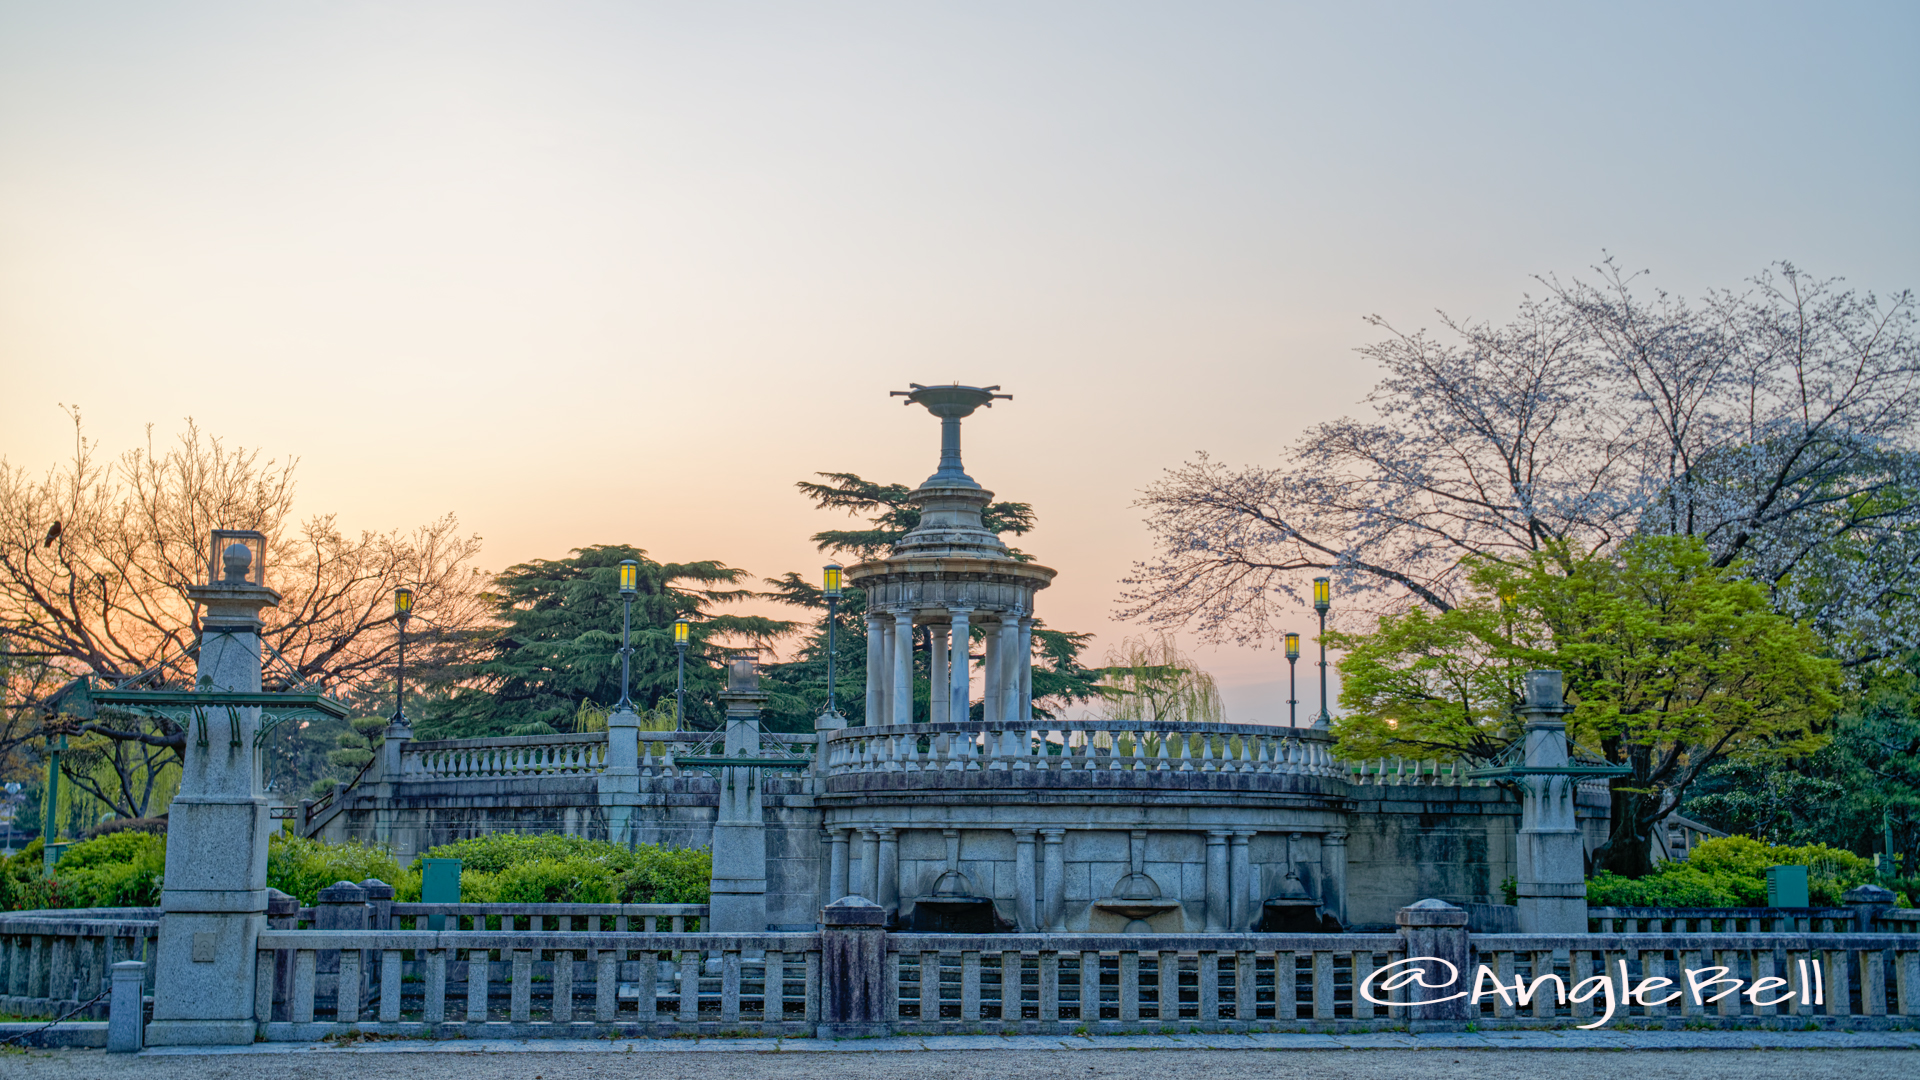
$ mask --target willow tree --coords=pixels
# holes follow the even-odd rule
[[[1631,877],[1650,871],[1650,839],[1655,824],[1677,807],[1707,768],[1733,754],[1750,759],[1798,757],[1823,743],[1815,728],[1839,706],[1840,668],[1812,631],[1771,610],[1765,589],[1734,566],[1721,566],[1698,538],[1656,537],[1633,540],[1607,558],[1546,551],[1520,562],[1470,559],[1454,602],[1442,613],[1420,608],[1382,618],[1371,633],[1331,635],[1346,653],[1339,662],[1345,711],[1333,728],[1344,754],[1491,758],[1520,735],[1521,674],[1536,667],[1565,672],[1569,733],[1577,744],[1630,771],[1610,780],[1610,836],[1595,855],[1597,865]]]

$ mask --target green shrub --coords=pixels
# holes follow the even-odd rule
[[[164,837],[141,831],[118,831],[74,844],[64,852],[55,867],[55,876],[65,884],[66,907],[148,907],[158,905],[164,879],[166,844]]]
[[[56,873],[95,869],[112,864],[131,863],[156,854],[164,861],[165,841],[163,837],[140,831],[118,831],[74,844],[64,851],[56,864]]]
[[[703,848],[666,848],[643,844],[631,849],[616,843],[569,835],[494,833],[434,847],[420,858],[454,858],[462,860],[462,899],[468,902],[543,902],[708,903],[711,874],[711,852]],[[572,893],[562,892],[556,883],[565,878],[579,883]],[[409,869],[417,873],[423,863],[417,859]],[[537,894],[545,900],[522,899]],[[607,883],[603,899],[601,881]]]
[[[615,903],[614,874],[604,863],[582,858],[560,860],[544,859],[514,864],[498,874],[498,903]]]
[[[631,865],[632,855],[624,845],[577,836],[548,833],[531,834],[493,833],[462,840],[430,849],[412,864],[417,870],[425,858],[451,858],[461,860],[463,869],[498,874],[510,867],[525,862],[582,858],[600,862],[617,871]]]
[[[1744,836],[1707,839],[1694,847],[1687,859],[1661,863],[1651,875],[1631,880],[1604,871],[1588,880],[1587,901],[1594,906],[1715,907],[1758,907],[1766,905],[1765,872],[1774,865],[1803,865],[1809,867],[1810,902],[1815,906],[1838,906],[1849,888],[1875,879],[1871,860],[1847,851],[1818,844],[1799,847],[1775,846]]]
[[[712,855],[709,848],[664,848],[643,844],[634,849],[635,862],[617,880],[619,902],[628,903],[661,903],[704,904],[709,902],[712,871]]]
[[[357,882],[372,878],[396,885],[396,900],[404,879],[397,860],[383,849],[354,842],[331,844],[299,837],[276,835],[270,840],[267,870],[267,884],[297,898],[303,906],[316,903],[318,891],[339,881]]]

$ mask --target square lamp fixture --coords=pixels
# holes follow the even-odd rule
[[[266,549],[265,533],[253,530],[215,529],[211,531],[208,568],[208,583],[214,585],[237,585],[264,586],[264,569]],[[234,559],[230,565],[226,555],[236,544],[245,549],[244,560],[237,550]],[[229,574],[230,567],[235,573]]]

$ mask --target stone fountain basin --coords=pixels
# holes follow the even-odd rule
[[[1182,902],[1169,898],[1123,898],[1115,897],[1096,900],[1090,905],[1096,909],[1113,913],[1132,919],[1147,919],[1164,912],[1180,908]]]

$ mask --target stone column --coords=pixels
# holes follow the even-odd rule
[[[886,970],[886,911],[862,898],[849,897],[826,906],[822,911],[821,1016],[817,1032],[819,1038],[860,1038],[890,1034]]]
[[[982,714],[984,723],[995,726],[1000,723],[1001,715],[999,711],[1001,672],[999,638],[996,624],[987,624],[984,628],[984,642],[982,672],[983,686]]]
[[[879,895],[880,889],[879,866],[879,833],[872,829],[861,829],[862,846],[861,859],[861,889],[859,895],[871,901]]]
[[[913,663],[914,651],[913,612],[904,610],[896,613],[892,648],[893,652],[892,705],[888,722],[895,724],[910,724],[914,722],[913,703]]]
[[[1020,704],[1017,714],[1018,718],[1024,722],[1030,722],[1032,718],[1032,637],[1034,618],[1030,615],[1021,618],[1018,654],[1021,658],[1019,670],[1020,677],[1019,690]]]
[[[1023,663],[1019,647],[1022,638],[1019,619],[1010,613],[1003,618],[999,628],[1000,649],[999,654],[1001,669],[998,713],[1004,723],[1015,723],[1024,715],[1020,705]]]
[[[1575,819],[1575,777],[1537,773],[1520,777],[1523,790],[1522,825],[1517,841],[1517,896],[1519,932],[1531,934],[1579,934],[1587,932],[1584,843]],[[1526,766],[1530,769],[1565,767],[1569,762],[1560,671],[1539,670],[1527,673],[1527,696],[1521,710],[1527,719],[1523,734]]]
[[[1410,1033],[1463,1030],[1470,1015],[1466,996],[1456,996],[1473,989],[1466,910],[1436,899],[1426,899],[1400,910],[1396,919],[1405,942],[1405,955],[1410,958],[1434,958],[1408,966],[1422,969],[1424,986],[1408,990],[1431,1004],[1411,1005],[1406,1012]],[[1439,1000],[1454,995],[1453,1000]]]
[[[1205,927],[1207,932],[1220,932],[1226,929],[1229,918],[1230,885],[1228,879],[1228,830],[1215,829],[1207,831],[1205,880],[1206,884],[1206,908]]]
[[[141,962],[129,960],[113,963],[110,970],[111,986],[106,1050],[110,1053],[136,1052],[143,1048],[144,1005],[141,991],[146,966]]]
[[[950,609],[952,624],[950,637],[951,649],[949,717],[954,722],[964,722],[970,719],[971,670],[970,655],[970,621],[971,609],[963,607]]]
[[[1228,929],[1235,931],[1249,930],[1253,922],[1250,913],[1254,889],[1251,882],[1253,876],[1248,844],[1254,832],[1250,830],[1234,830],[1229,839],[1230,891]]]
[[[899,888],[897,830],[893,828],[878,829],[878,895],[875,899],[880,906],[891,913],[897,913],[900,901]]]
[[[168,853],[156,961],[153,1021],[145,1033],[146,1045],[247,1045],[255,1040],[256,946],[267,908],[266,863],[269,822],[254,742],[261,721],[259,708],[211,709],[204,730],[190,724],[178,792],[169,812]],[[214,690],[258,692],[261,688],[260,611],[278,603],[279,593],[248,581],[254,555],[244,543],[234,543],[221,553],[224,572],[221,582],[188,588],[189,599],[204,606],[196,678]]]
[[[1322,884],[1319,897],[1326,913],[1336,919],[1344,927],[1347,921],[1346,875],[1347,871],[1347,831],[1336,829],[1324,834],[1321,839],[1321,862]]]
[[[864,723],[868,725],[877,725],[885,722],[882,715],[885,665],[884,636],[884,619],[881,613],[870,609],[866,614],[867,640],[867,676]]]
[[[1040,917],[1044,931],[1064,931],[1065,891],[1064,848],[1064,828],[1047,828],[1039,830],[1043,840],[1043,862],[1040,897],[1041,910]]]
[[[949,626],[936,624],[930,627],[931,652],[930,663],[929,723],[947,723],[950,708],[949,641]]]
[[[830,903],[851,894],[849,838],[851,830],[844,828],[829,829],[830,854],[829,885]]]
[[[713,863],[707,929],[725,933],[764,933],[768,927],[766,842],[760,769],[749,767],[727,767],[716,770],[721,787],[719,809],[712,836]],[[754,658],[741,656],[729,664],[727,689],[719,695],[726,706],[724,755],[730,757],[756,757],[761,752],[759,711],[768,694],[759,690]]]
[[[1036,908],[1035,851],[1036,829],[1014,829],[1013,833],[1016,845],[1014,875],[1016,926],[1021,933],[1036,933],[1039,928]]]
[[[607,753],[604,766],[597,779],[597,799],[607,822],[608,838],[612,842],[631,846],[633,816],[639,800],[639,752],[638,748],[639,718],[631,709],[620,709],[609,715]]]

